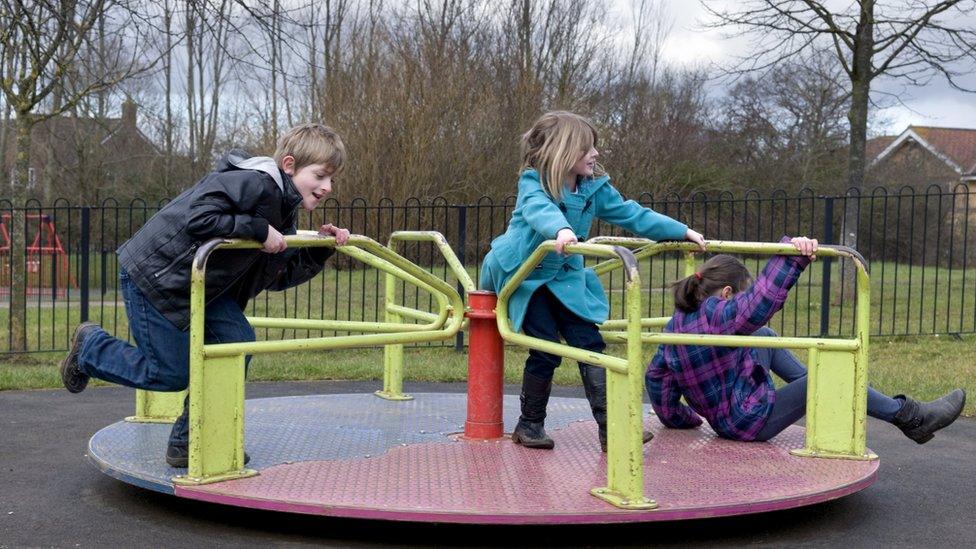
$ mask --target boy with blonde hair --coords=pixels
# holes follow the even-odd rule
[[[181,391],[189,382],[190,271],[195,252],[202,243],[215,237],[249,239],[263,243],[261,250],[230,250],[219,253],[219,260],[210,262],[206,272],[205,341],[211,343],[253,341],[256,337],[243,312],[248,300],[264,290],[284,290],[315,277],[335,250],[321,247],[288,250],[283,235],[295,234],[299,207],[312,211],[332,189],[332,178],[341,171],[347,153],[335,130],[320,124],[306,124],[294,127],[280,138],[274,157],[251,157],[239,149],[231,151],[218,161],[216,169],[156,213],[119,250],[119,278],[130,330],[137,345],[113,337],[95,323],[84,322],[75,329],[67,357],[60,362],[61,379],[69,392],[80,393],[92,377],[135,388],[156,391]],[[189,430],[187,402],[182,415],[174,424],[167,447],[166,462],[173,467],[187,467]],[[326,223],[318,232],[335,237],[339,246],[346,243],[350,232]]]

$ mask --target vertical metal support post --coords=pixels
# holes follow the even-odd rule
[[[194,259],[191,275],[190,363],[189,448],[189,467],[186,475],[174,477],[171,481],[179,485],[198,485],[257,475],[256,471],[244,468],[244,385],[245,365],[244,354],[221,358],[206,359],[204,352],[204,313],[205,309],[204,270]]]
[[[607,486],[592,489],[591,494],[620,508],[633,509],[654,509],[659,506],[655,501],[644,496],[643,490],[644,484],[643,443],[642,439],[643,425],[643,363],[641,333],[641,288],[636,264],[629,265],[625,263],[624,269],[632,270],[625,283],[625,304],[627,323],[627,354],[628,364],[626,373],[619,373],[612,370],[607,370],[607,421],[608,425]]]
[[[867,273],[862,268],[857,268],[857,330],[858,348],[852,351],[833,351],[810,348],[809,359],[805,448],[790,452],[797,456],[864,460],[877,459],[876,455],[866,451],[866,437],[868,334],[870,289]]]
[[[462,205],[458,207],[458,233],[459,259],[462,269],[465,265],[466,254],[465,252],[466,246],[466,206]],[[459,353],[463,352],[464,346],[464,330],[459,330],[456,335],[455,346],[455,351]],[[464,297],[466,290],[459,279],[457,282],[457,292]]]
[[[854,393],[854,452],[859,455],[876,458],[878,456],[866,454],[866,426],[869,352],[870,294],[870,281],[867,273],[863,266],[858,266],[856,272],[856,288],[857,292],[856,301],[856,336],[860,343],[855,364],[854,372],[855,378]]]
[[[146,423],[173,423],[182,412],[184,399],[187,394],[187,390],[176,392],[161,392],[141,390],[136,390],[136,408],[135,415],[124,418],[127,422]]]
[[[398,344],[384,345],[384,366],[383,389],[375,392],[376,396],[388,400],[413,400],[412,396],[403,393],[403,344]],[[385,313],[385,321],[391,323],[398,323],[402,321],[400,314],[390,310],[390,306],[396,304],[396,278],[388,272],[385,277],[384,305]],[[393,248],[392,242],[389,247]]]
[[[467,416],[463,438],[469,440],[488,440],[501,438],[503,434],[503,415],[504,343],[498,330],[495,309],[497,300],[495,293],[484,291],[473,291],[468,293],[469,310],[466,314],[469,324],[470,335],[468,361],[468,387]]]
[[[697,268],[693,252],[686,252],[684,258],[684,276],[687,277],[694,275],[697,270]]]
[[[91,208],[85,205],[81,210],[80,249],[80,274],[79,278],[80,290],[80,321],[84,322],[89,320],[89,290],[90,278],[89,274],[90,262],[90,218]]]
[[[822,266],[821,296],[820,303],[820,337],[826,337],[829,332],[831,265],[833,260],[829,257],[821,258]],[[830,244],[834,243],[833,227],[834,197],[824,197],[824,205],[823,244]]]

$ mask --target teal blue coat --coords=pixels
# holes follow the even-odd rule
[[[543,241],[554,239],[558,231],[564,228],[572,229],[580,241],[586,240],[594,217],[653,240],[685,240],[687,226],[667,216],[655,212],[631,200],[625,200],[611,184],[608,176],[582,179],[575,193],[564,192],[560,203],[555,202],[543,188],[536,170],[527,168],[519,179],[517,202],[506,232],[494,239],[482,265],[480,287],[498,293],[519,267]],[[551,251],[510,298],[508,312],[514,331],[520,331],[529,300],[534,291],[544,284],[571,311],[585,320],[599,324],[608,319],[609,305],[602,285],[592,269],[584,268],[583,256],[574,254],[565,257]]]

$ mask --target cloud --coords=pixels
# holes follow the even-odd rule
[[[886,100],[879,94],[879,99],[891,106],[877,111],[880,117],[891,121],[891,131],[901,131],[907,124],[919,124],[976,128],[976,95],[954,89],[940,76],[935,76],[923,87],[909,87],[904,81],[880,78],[873,86],[875,90],[895,95],[904,105],[894,104],[890,99]],[[718,66],[730,66],[739,57],[749,54],[749,40],[744,37],[726,38],[720,30],[703,28],[702,23],[707,15],[699,1],[677,0],[663,0],[675,22],[672,32],[664,43],[662,57],[665,62],[677,67],[704,66],[711,64]],[[966,86],[976,89],[976,73],[960,81]],[[630,0],[615,0],[619,10],[627,10]],[[976,20],[976,15],[971,14],[964,18]],[[722,94],[719,88],[712,92]]]

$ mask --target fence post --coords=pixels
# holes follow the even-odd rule
[[[466,269],[466,206],[461,204],[458,208],[458,258],[462,267]],[[459,330],[456,335],[455,348],[455,352],[462,353],[464,349],[464,330]],[[467,291],[463,286],[459,279],[457,282],[457,290],[460,295],[465,296]],[[454,314],[463,314],[463,311],[459,311]]]
[[[80,322],[89,321],[89,294],[90,240],[90,212],[91,208],[88,206],[83,206],[81,210],[80,253],[80,278],[79,282],[80,286]]]
[[[820,337],[825,337],[829,331],[830,303],[831,258],[827,257],[822,259],[822,277],[820,325]],[[824,202],[823,244],[831,244],[834,242],[833,225],[834,197],[821,197]]]

